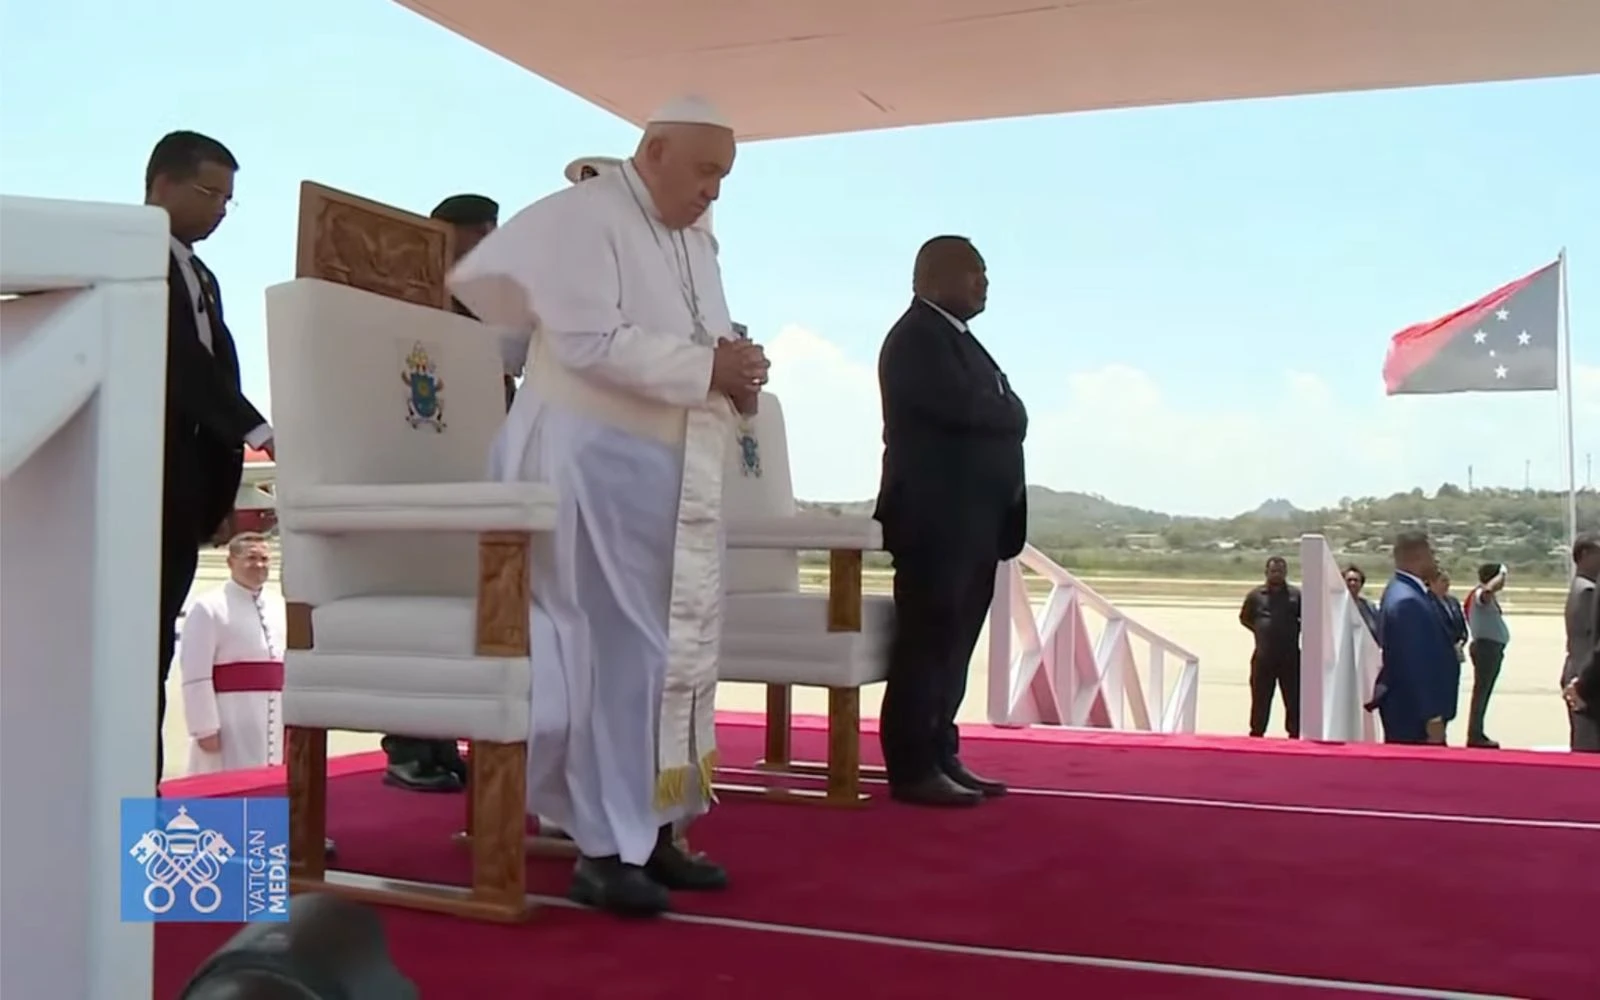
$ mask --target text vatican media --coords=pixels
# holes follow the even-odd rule
[[[287,916],[289,897],[288,875],[289,863],[287,847],[280,843],[268,844],[266,833],[261,830],[250,830],[245,858],[247,911],[245,920],[256,920],[262,913]]]

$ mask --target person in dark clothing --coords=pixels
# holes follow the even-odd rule
[[[459,194],[447,198],[435,207],[430,217],[450,224],[454,232],[454,262],[458,262],[474,249],[487,236],[497,228],[499,204],[485,196],[473,194]],[[503,377],[508,412],[515,396],[516,386],[513,371],[520,371],[523,359],[519,357],[514,362],[507,357],[507,370]],[[452,310],[461,315],[477,319],[460,301],[452,298]]]
[[[1570,749],[1575,752],[1600,752],[1600,592],[1596,582],[1600,577],[1600,535],[1585,532],[1575,540],[1572,552],[1575,571],[1564,611],[1566,651],[1560,682],[1569,713]]]
[[[1358,565],[1351,563],[1345,567],[1343,574],[1347,589],[1368,630],[1381,645],[1378,630],[1378,612],[1376,606],[1363,594],[1367,579],[1365,573]]]
[[[1464,611],[1460,602],[1450,593],[1451,579],[1446,571],[1439,569],[1433,578],[1428,583],[1428,589],[1435,599],[1448,627],[1451,636],[1456,645],[1458,663],[1465,662],[1465,649],[1469,639],[1469,631]]]
[[[160,730],[166,707],[166,685],[175,653],[177,621],[194,580],[201,546],[225,534],[241,480],[246,444],[274,454],[273,429],[242,392],[240,365],[235,343],[223,317],[222,296],[216,276],[194,252],[194,246],[209,237],[223,221],[231,204],[238,161],[219,141],[194,132],[180,131],[166,135],[153,148],[145,174],[145,204],[163,208],[170,221],[169,293],[159,603],[156,773],[158,782],[165,764]]]
[[[1503,664],[1510,636],[1498,598],[1507,578],[1505,566],[1491,563],[1480,566],[1478,571],[1479,585],[1470,592],[1462,610],[1467,622],[1469,637],[1468,653],[1473,669],[1473,685],[1470,699],[1467,742],[1470,747],[1497,749],[1499,744],[1485,734],[1487,707]]]
[[[395,735],[383,736],[381,745],[387,756],[384,783],[409,790],[431,792],[459,792],[466,786],[468,771],[466,763],[461,757],[456,741],[424,739]],[[483,195],[461,194],[444,199],[431,213],[431,218],[450,224],[454,230],[454,257],[457,262],[497,227],[498,204]],[[504,380],[507,410],[511,406],[516,388],[513,377],[506,373]],[[475,318],[459,301],[452,300],[452,308],[458,314]]]
[[[1264,737],[1269,723],[1274,692],[1282,692],[1287,735],[1294,740],[1300,736],[1300,657],[1301,591],[1287,581],[1287,564],[1283,557],[1273,556],[1265,563],[1265,582],[1247,594],[1240,612],[1240,624],[1254,635],[1254,650],[1250,663],[1251,708],[1250,713],[1250,736]]]
[[[985,262],[967,238],[942,235],[923,244],[914,263],[914,301],[885,338],[879,360],[885,443],[881,484],[874,517],[883,525],[884,548],[893,555],[896,628],[889,648],[887,688],[882,704],[880,734],[892,797],[901,801],[928,806],[969,806],[1005,793],[1004,785],[975,775],[960,761],[956,714],[965,694],[969,662],[992,600],[998,564],[1021,551],[1026,535],[1026,495],[1023,448],[1028,415],[1006,377],[967,326],[985,308],[988,283]]]

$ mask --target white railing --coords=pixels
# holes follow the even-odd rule
[[[1332,549],[1322,535],[1308,534],[1301,538],[1302,602],[1301,714],[1303,738],[1351,742],[1373,742],[1380,738],[1380,724],[1376,716],[1363,708],[1370,699],[1381,663],[1381,651],[1355,599],[1349,592]]]
[[[1125,615],[1110,602],[1030,545],[1014,560],[1000,564],[990,616],[988,716],[992,724],[1011,727],[1035,724],[1190,733],[1195,731],[1199,665],[1197,656]],[[1035,611],[1024,569],[1048,582],[1051,589],[1042,607]],[[1097,638],[1092,637],[1084,612],[1093,612],[1104,622]],[[1135,640],[1145,645],[1147,673],[1142,677],[1134,651]],[[1169,690],[1166,671],[1169,658],[1182,666]]]
[[[121,801],[153,794],[155,782],[157,608],[169,238],[167,216],[157,209],[0,196],[0,454],[0,785],[6,790],[0,831],[0,996],[135,1000],[150,997],[153,941],[150,925],[120,920]]]

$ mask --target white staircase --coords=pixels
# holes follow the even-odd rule
[[[1130,618],[1087,585],[1030,545],[1014,560],[1000,565],[990,617],[988,716],[993,725],[1016,727],[1038,724],[1189,734],[1195,731],[1199,664],[1196,655]],[[1050,590],[1042,606],[1036,608],[1028,592],[1028,575],[1047,580]],[[1091,616],[1100,622],[1098,633],[1090,631]],[[1177,672],[1169,685],[1169,666]],[[1144,655],[1142,672],[1136,650]]]
[[[167,216],[158,209],[0,196],[0,489],[0,783],[5,797],[0,826],[0,997],[45,1000],[137,1000],[151,997],[152,926],[120,920],[121,800],[152,795],[155,782],[157,609],[169,238]]]

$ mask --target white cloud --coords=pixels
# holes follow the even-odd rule
[[[801,498],[824,500],[855,500],[874,496],[878,484],[881,454],[881,407],[875,365],[848,357],[837,345],[802,327],[787,325],[765,346],[773,367],[769,388],[782,400],[795,490]]]
[[[1533,485],[1554,489],[1564,484],[1564,458],[1558,441],[1560,414],[1552,394],[1482,395],[1383,398],[1378,387],[1358,399],[1341,398],[1324,378],[1310,372],[1263,373],[1259,393],[1246,398],[1224,397],[1179,404],[1147,371],[1116,363],[1095,370],[1064,373],[1056,398],[1030,399],[1029,480],[1036,484],[1102,494],[1115,501],[1179,513],[1225,515],[1251,508],[1268,497],[1284,496],[1304,507],[1335,503],[1339,497],[1381,494],[1466,480],[1469,463],[1479,485],[1521,486],[1526,462],[1531,462]],[[879,475],[881,419],[875,367],[810,330],[789,325],[766,346],[774,364],[771,388],[783,400],[796,492],[807,499],[856,499],[874,495]],[[1577,479],[1585,480],[1585,453],[1600,446],[1593,429],[1600,429],[1600,367],[1579,366],[1576,372]]]

